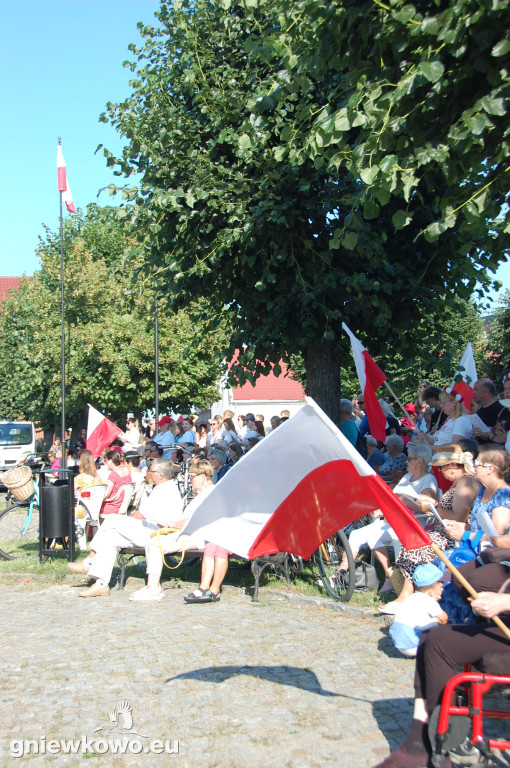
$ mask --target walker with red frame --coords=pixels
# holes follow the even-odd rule
[[[441,768],[449,750],[456,749],[465,744],[469,735],[472,747],[478,749],[483,760],[487,761],[492,750],[510,750],[510,740],[484,737],[484,718],[501,719],[510,719],[510,707],[506,710],[484,708],[483,696],[495,686],[510,687],[510,675],[495,674],[473,671],[470,664],[464,666],[464,672],[457,674],[449,680],[445,687],[441,704],[433,712],[429,726],[429,734],[433,751],[431,761],[436,768]],[[501,671],[495,663],[496,671]]]

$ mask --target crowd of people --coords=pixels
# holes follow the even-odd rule
[[[395,591],[395,599],[381,604],[380,610],[395,617],[390,633],[396,647],[403,655],[416,659],[416,703],[410,734],[403,745],[379,765],[385,768],[425,766],[431,754],[426,725],[449,674],[453,674],[458,663],[484,664],[485,654],[507,654],[505,664],[510,658],[510,650],[502,632],[482,620],[498,614],[509,624],[510,534],[510,440],[510,375],[506,375],[500,394],[492,380],[480,379],[475,383],[473,402],[468,410],[457,386],[439,387],[423,382],[414,401],[406,404],[400,419],[386,397],[380,400],[386,423],[384,444],[372,437],[362,395],[341,401],[341,432],[429,532],[432,542],[453,561],[462,551],[466,576],[480,593],[473,601],[454,578],[451,584],[443,564],[431,547],[406,550],[379,510],[374,510],[366,525],[352,530],[349,541],[355,557],[362,546],[371,548],[388,578],[384,589]],[[231,410],[203,421],[187,416],[177,421],[164,414],[157,423],[151,419],[143,429],[131,418],[121,438],[103,455],[99,470],[88,451],[81,450],[76,487],[82,492],[99,481],[107,484],[107,496],[102,513],[104,521],[92,538],[86,559],[68,566],[72,571],[88,574],[95,582],[79,593],[83,598],[109,595],[109,584],[117,551],[127,546],[145,547],[148,583],[130,595],[131,602],[158,601],[165,595],[160,585],[165,555],[179,553],[183,548],[181,532],[197,506],[230,469],[266,435],[263,416],[249,413],[237,418]],[[200,585],[183,599],[189,603],[217,602],[232,553],[195,535],[186,538],[185,548],[203,552]],[[118,515],[111,501],[137,473],[147,485],[136,510],[130,515]],[[449,608],[453,589],[471,617],[458,626]],[[179,490],[184,465],[188,469],[193,498],[185,500]],[[270,430],[277,429],[290,414],[284,412],[272,418]],[[341,561],[340,570],[347,570],[347,562]]]
[[[90,542],[90,551],[85,559],[68,565],[72,572],[86,573],[95,581],[77,594],[81,597],[100,597],[109,595],[109,585],[117,551],[128,546],[144,547],[146,551],[147,585],[130,596],[131,601],[160,600],[164,596],[160,584],[165,555],[182,551],[183,545],[180,533],[196,507],[236,462],[266,436],[263,415],[247,414],[239,417],[236,430],[233,411],[196,423],[191,415],[175,420],[164,414],[157,423],[152,418],[143,430],[133,417],[128,419],[125,432],[102,454],[96,465],[93,455],[85,448],[80,451],[74,489],[86,508],[86,500],[93,486],[106,485],[105,497],[100,512],[102,523]],[[200,586],[184,599],[189,603],[216,602],[220,599],[220,588],[228,568],[230,552],[196,537],[187,536],[184,547],[204,553]],[[128,486],[132,486],[135,502],[131,515],[119,514]],[[291,415],[283,410],[279,416],[272,416],[270,433]],[[77,511],[77,524],[83,526],[87,523]],[[185,488],[187,476],[191,489]]]

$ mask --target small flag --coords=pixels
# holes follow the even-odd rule
[[[376,393],[377,389],[383,384],[387,377],[371,357],[361,343],[350,330],[344,322],[342,327],[349,337],[361,390],[364,396],[365,411],[369,422],[370,434],[378,440],[384,442],[386,438],[386,418],[379,403]]]
[[[359,454],[336,426],[311,398],[306,398],[306,403],[297,413],[257,444],[215,485],[213,490],[196,509],[183,530],[182,534],[192,534],[199,531],[202,538],[249,559],[278,552],[288,552],[308,559],[321,543],[338,530],[376,509],[381,509],[387,521],[407,549],[430,545],[430,538],[414,516]]]
[[[66,177],[66,166],[60,143],[57,148],[57,172],[58,190],[62,195],[62,199],[66,206],[66,209],[71,213],[76,213],[76,210],[73,201],[70,187]]]
[[[104,449],[110,446],[117,436],[123,431],[97,410],[90,405],[89,406],[86,447],[94,456],[94,458],[98,458]]]
[[[454,377],[452,384],[458,392],[462,395],[465,408],[469,411],[474,393],[474,384],[478,378],[473,353],[471,342],[468,342],[456,371]]]

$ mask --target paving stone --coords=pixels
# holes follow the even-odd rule
[[[122,734],[113,734],[109,711],[119,711],[124,700],[131,706],[134,725],[146,749],[152,740],[179,741],[179,754],[119,754],[89,755],[91,764],[119,768],[263,768],[325,768],[371,768],[403,740],[411,718],[414,664],[394,654],[384,638],[382,625],[361,615],[325,609],[314,601],[290,601],[263,594],[259,604],[234,589],[227,590],[218,604],[185,605],[182,590],[168,589],[161,603],[129,603],[129,590],[113,590],[108,598],[79,599],[75,585],[32,586],[5,585],[0,603],[0,629],[3,694],[0,700],[0,765],[27,768],[81,767],[90,764],[83,755],[25,755],[21,760],[10,756],[9,743],[14,739],[41,739],[122,738]]]

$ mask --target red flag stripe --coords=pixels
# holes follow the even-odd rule
[[[367,514],[369,510],[380,509],[404,546],[409,549],[429,545],[430,538],[414,516],[377,475],[360,476],[353,464],[347,460],[339,460],[322,465],[308,474],[282,502],[257,536],[249,550],[249,558],[286,551],[308,559],[324,540],[341,528]]]

